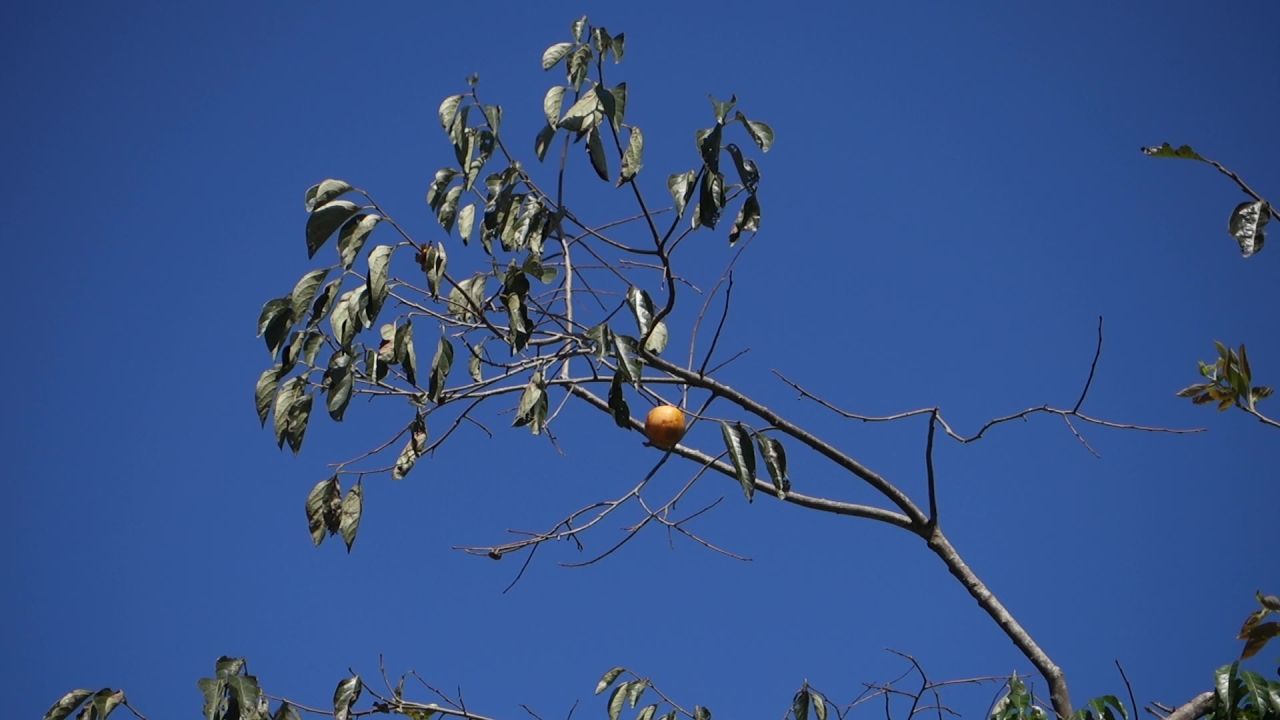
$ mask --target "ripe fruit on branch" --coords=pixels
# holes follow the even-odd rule
[[[645,434],[651,444],[662,449],[670,449],[678,443],[685,433],[684,413],[677,407],[670,405],[663,405],[653,408],[647,415],[645,423]]]

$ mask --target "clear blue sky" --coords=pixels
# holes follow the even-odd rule
[[[1280,385],[1275,292],[1280,245],[1245,262],[1224,229],[1240,192],[1206,166],[1142,158],[1139,145],[1185,141],[1236,169],[1265,194],[1280,195],[1275,117],[1280,116],[1280,5],[1251,1],[1223,11],[1198,2],[785,4],[503,4],[145,3],[123,5],[32,3],[6,8],[3,198],[9,343],[3,358],[7,510],[0,663],[11,687],[7,716],[31,718],[70,687],[122,687],[150,719],[199,715],[197,681],[221,654],[246,656],[268,691],[323,706],[348,667],[375,677],[381,652],[391,673],[413,668],[487,715],[562,717],[581,698],[580,717],[604,716],[593,682],[613,664],[632,666],[681,701],[707,705],[720,717],[779,717],[804,678],[842,702],[901,669],[886,647],[914,653],[936,679],[1031,669],[916,539],[886,527],[808,513],[761,498],[748,507],[731,479],[708,478],[701,499],[727,498],[698,529],[753,561],[742,564],[652,532],[597,567],[564,570],[571,548],[547,548],[515,591],[501,594],[518,565],[468,557],[450,547],[500,541],[506,528],[542,528],[578,504],[628,488],[656,454],[588,411],[566,414],[557,430],[565,457],[495,416],[496,438],[465,432],[401,483],[369,480],[362,533],[350,557],[336,541],[314,550],[305,530],[302,499],[326,468],[384,437],[401,416],[354,402],[342,427],[317,414],[300,458],[279,452],[250,409],[251,384],[270,361],[253,329],[259,308],[306,271],[301,192],[325,176],[350,178],[425,240],[440,234],[421,199],[432,172],[453,160],[435,119],[436,105],[476,71],[518,148],[531,148],[545,89],[559,79],[538,69],[538,56],[580,13],[628,37],[627,61],[612,73],[632,88],[627,117],[646,131],[646,190],[660,198],[666,174],[694,166],[692,131],[711,123],[706,94],[737,94],[746,113],[772,123],[779,140],[762,162],[764,225],[739,267],[726,349],[752,348],[724,377],[820,432],[915,492],[921,490],[923,426],[870,427],[846,423],[796,398],[768,372],[775,367],[848,408],[880,414],[936,404],[963,430],[1027,405],[1074,403],[1092,356],[1097,315],[1106,316],[1106,348],[1085,410],[1109,419],[1211,430],[1182,438],[1084,428],[1098,460],[1052,418],[1003,427],[978,445],[941,444],[937,456],[944,525],[971,563],[1067,671],[1076,700],[1124,689],[1112,663],[1122,661],[1140,699],[1177,703],[1208,687],[1212,670],[1239,652],[1233,637],[1258,588],[1277,592],[1277,434],[1240,413],[1216,414],[1173,397],[1217,339],[1249,345],[1256,375]],[[855,500],[869,497],[857,484],[796,453],[796,489]],[[713,280],[728,253],[722,231],[697,238],[688,272]],[[994,687],[950,699],[968,717],[982,716]],[[593,188],[601,220],[630,208]],[[574,181],[596,184],[580,156]],[[691,470],[679,465],[663,476],[675,485]],[[719,451],[711,430],[690,440]],[[478,262],[459,247],[450,262]],[[592,543],[611,543],[618,521]]]

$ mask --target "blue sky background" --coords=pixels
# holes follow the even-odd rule
[[[1074,403],[1094,350],[1096,317],[1106,316],[1106,348],[1085,411],[1116,420],[1211,430],[1188,438],[1083,428],[1099,460],[1050,417],[999,428],[978,445],[941,444],[937,457],[944,526],[965,556],[1066,671],[1076,700],[1124,690],[1112,661],[1123,662],[1140,700],[1177,703],[1208,687],[1212,670],[1239,653],[1233,637],[1259,588],[1276,593],[1277,434],[1240,413],[1216,414],[1173,397],[1218,340],[1249,345],[1256,376],[1280,384],[1275,248],[1244,262],[1224,227],[1240,191],[1206,166],[1143,158],[1139,145],[1184,141],[1237,170],[1265,195],[1280,188],[1274,141],[1280,98],[1279,5],[1259,1],[1211,11],[1202,3],[787,4],[504,4],[148,3],[121,6],[32,3],[6,8],[4,198],[10,343],[2,358],[8,494],[0,656],[13,717],[34,717],[71,687],[122,687],[150,719],[199,716],[197,681],[221,654],[245,656],[269,692],[324,706],[349,666],[367,676],[413,668],[491,717],[519,717],[524,702],[545,717],[603,716],[603,699],[588,697],[599,674],[615,664],[635,668],[683,703],[708,705],[719,717],[779,717],[804,678],[842,703],[903,667],[884,647],[913,653],[936,680],[1031,669],[918,540],[883,526],[809,513],[762,498],[747,506],[732,479],[706,478],[699,500],[726,500],[697,526],[709,539],[753,559],[743,564],[649,532],[608,561],[580,571],[555,566],[580,557],[569,547],[546,548],[514,591],[502,595],[518,564],[471,558],[450,547],[501,541],[506,528],[542,529],[576,506],[629,488],[658,455],[590,410],[573,408],[556,421],[565,456],[493,414],[494,439],[463,432],[403,482],[369,479],[361,535],[350,557],[334,540],[315,550],[306,532],[302,499],[326,468],[382,440],[405,421],[405,408],[353,403],[341,427],[317,412],[300,458],[279,452],[250,409],[252,383],[271,362],[253,328],[262,301],[286,292],[306,269],[301,192],[324,177],[344,177],[364,188],[423,241],[444,237],[421,199],[435,168],[454,162],[434,112],[475,71],[485,100],[505,106],[504,135],[522,152],[532,147],[545,89],[563,78],[539,70],[538,57],[582,13],[628,38],[626,63],[609,71],[631,87],[628,119],[646,131],[645,192],[665,200],[665,176],[694,166],[693,131],[712,122],[706,94],[737,95],[746,114],[772,123],[779,140],[761,161],[763,229],[739,264],[724,353],[750,348],[722,377],[819,432],[915,493],[922,490],[923,424],[853,425],[800,400],[768,372],[773,367],[845,407],[874,415],[937,404],[962,431],[1027,405]],[[793,451],[795,489],[856,501],[870,496],[829,466]],[[728,258],[725,229],[695,237],[677,260],[707,288]],[[584,214],[602,221],[631,212],[623,194],[603,192],[576,150],[570,180],[582,188]],[[980,717],[996,689],[946,696],[966,717]],[[686,331],[701,300],[688,295],[671,324]],[[718,453],[717,431],[707,426],[689,441]],[[451,268],[481,261],[453,241]],[[614,541],[621,519],[590,539],[595,549]],[[664,469],[664,487],[679,485],[692,467]],[[418,354],[429,359],[435,334],[422,326]]]

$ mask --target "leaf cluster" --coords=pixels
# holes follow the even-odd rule
[[[1211,363],[1199,361],[1199,372],[1206,382],[1197,383],[1184,388],[1176,393],[1178,397],[1190,398],[1195,405],[1215,403],[1221,412],[1235,406],[1255,410],[1258,401],[1272,395],[1272,387],[1252,385],[1253,378],[1246,347],[1242,343],[1238,349],[1229,348],[1220,342],[1215,342],[1218,357]]]

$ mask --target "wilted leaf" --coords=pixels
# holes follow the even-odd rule
[[[625,672],[625,668],[619,666],[611,669],[604,674],[600,679],[596,687],[594,694],[598,695],[614,683],[621,674]]]
[[[1188,159],[1200,161],[1205,161],[1205,158],[1200,155],[1189,146],[1184,144],[1177,148],[1172,147],[1169,143],[1166,142],[1161,145],[1141,148],[1142,152],[1150,157],[1171,158]]]
[[[1263,595],[1260,591],[1256,592],[1256,597],[1260,604],[1266,609],[1271,611],[1280,612],[1280,596],[1274,595]]]
[[[551,141],[555,135],[556,129],[548,124],[543,127],[539,132],[535,139],[535,153],[540,161],[544,160]]]
[[[754,233],[758,231],[760,219],[760,207],[756,196],[753,192],[745,200],[732,226],[729,238],[730,246],[734,245],[744,231]]]
[[[368,276],[367,285],[369,289],[369,319],[372,320],[377,315],[389,292],[388,285],[389,264],[393,248],[388,245],[380,245],[373,248],[368,259]]]
[[[774,141],[774,133],[772,129],[768,124],[761,122],[748,120],[740,111],[735,114],[735,120],[741,122],[754,142],[755,142],[762,152],[768,152]]]
[[[274,431],[278,446],[283,447],[289,426],[289,412],[294,403],[301,397],[305,387],[305,379],[301,376],[296,376],[283,383],[276,394],[273,410],[274,414]]]
[[[479,383],[483,380],[482,369],[482,344],[469,345],[470,353],[470,357],[468,363],[468,373],[472,380]]]
[[[810,697],[808,691],[807,685],[799,690],[793,697],[792,712],[795,720],[808,720],[809,702]]]
[[[358,699],[362,689],[362,685],[358,674],[343,680],[336,686],[333,697],[334,720],[350,720],[352,706]]]
[[[627,698],[628,705],[633,708],[637,705],[638,701],[642,694],[649,684],[647,680],[638,680],[628,683]]]
[[[341,502],[339,528],[340,533],[349,553],[356,538],[362,514],[362,484],[356,484],[347,493]]]
[[[717,172],[709,171],[703,174],[702,180],[699,184],[699,198],[697,210],[694,220],[694,227],[700,225],[713,229],[719,221],[721,210],[725,204],[724,185],[723,175]]]
[[[645,336],[652,325],[655,313],[652,299],[646,291],[635,286],[629,286],[626,297],[629,307],[637,324],[638,332],[641,337]]]
[[[647,338],[645,339],[644,346],[645,351],[655,355],[659,355],[666,349],[669,338],[669,334],[665,322],[659,321],[653,327]]]
[[[627,694],[627,690],[629,683],[622,683],[615,688],[611,694],[608,703],[608,712],[609,720],[618,720],[622,710],[624,708]]]
[[[629,428],[630,412],[623,391],[623,385],[626,380],[624,371],[620,368],[616,371],[612,379],[608,395],[608,405],[612,412],[617,427]]]
[[[652,720],[658,707],[656,704],[650,704],[641,709],[641,711],[636,715],[636,720]]]
[[[86,689],[76,689],[65,694],[49,708],[43,716],[41,720],[64,720],[73,712],[94,692]]]
[[[778,440],[760,433],[756,433],[756,437],[761,456],[775,488],[776,494],[781,500],[790,489],[790,483],[787,473],[787,464],[785,451],[782,445]]]
[[[367,317],[366,305],[367,299],[367,286],[363,285],[341,294],[330,317],[331,326],[334,339],[343,347],[349,347],[352,340],[357,333],[364,328]]]
[[[406,321],[405,325],[397,328],[394,344],[396,349],[396,355],[410,385],[417,386],[416,378],[417,366],[415,345],[413,339],[413,329],[411,319]]]
[[[337,507],[340,502],[340,487],[337,475],[316,484],[308,494],[305,506],[309,531],[314,544],[318,547],[327,535],[338,527]]]
[[[826,704],[822,696],[816,691],[811,688],[808,690],[811,706],[813,709],[817,720],[826,720],[827,716],[827,711]]]
[[[454,354],[453,347],[450,341],[443,334],[438,341],[436,352],[433,357],[428,383],[427,398],[438,403],[446,386],[448,376],[451,370]]]
[[[623,156],[618,186],[634,178],[643,166],[643,135],[639,127],[630,127],[628,146]]]
[[[740,483],[749,502],[753,499],[755,470],[755,455],[750,436],[750,430],[742,422],[737,422],[731,425],[725,421],[720,422],[726,449],[734,467],[736,476]]]
[[[344,181],[336,179],[327,179],[313,186],[306,191],[304,201],[306,212],[311,213],[317,207],[325,204],[354,189],[351,185]]]
[[[328,239],[338,229],[359,211],[359,207],[355,203],[344,200],[334,200],[319,206],[309,216],[306,226],[306,240],[309,258],[314,256],[316,252]]]
[[[693,717],[693,720],[711,720],[711,712],[709,709],[702,706],[695,706]]]
[[[362,213],[351,218],[341,227],[337,246],[341,263],[344,269],[350,269],[353,265],[367,239],[374,228],[383,218],[379,215]]]
[[[425,451],[427,438],[427,430],[424,418],[420,415],[415,418],[409,429],[410,438],[398,457],[395,463],[392,473],[393,480],[400,480],[405,477]]]
[[[483,273],[476,273],[473,277],[458,283],[456,287],[449,294],[447,302],[450,315],[465,322],[475,322],[479,320],[479,313],[483,308],[484,297],[487,275]]]
[[[737,144],[729,143],[725,147],[733,160],[740,179],[744,187],[754,195],[760,176],[757,166],[751,159],[745,158]]]
[[[1246,642],[1241,654],[1241,659],[1246,659],[1255,655],[1272,639],[1280,634],[1280,623],[1272,621],[1255,625],[1250,628],[1245,638]]]
[[[295,708],[287,701],[283,701],[272,716],[272,720],[302,720],[301,716]]]
[[[622,61],[625,53],[625,33],[619,33],[612,38],[611,46],[615,59],[615,63],[618,63]]]
[[[539,435],[544,428],[548,404],[548,400],[542,375],[539,371],[534,373],[521,396],[513,425],[517,427],[528,425],[533,435]]]
[[[581,134],[586,132],[598,125],[604,114],[599,95],[593,92],[583,94],[565,113],[556,126]]]
[[[613,345],[613,352],[618,361],[618,369],[625,373],[626,380],[639,387],[642,377],[642,364],[636,350],[637,340],[633,337],[611,333]]]
[[[571,86],[576,90],[580,88],[582,83],[586,78],[590,65],[592,54],[590,46],[581,44],[571,55],[567,63],[567,76]]]
[[[1271,211],[1268,203],[1264,201],[1248,201],[1240,204],[1234,209],[1229,220],[1229,231],[1239,244],[1243,257],[1249,257],[1258,252],[1263,248],[1265,238],[1264,229],[1270,218]]]

